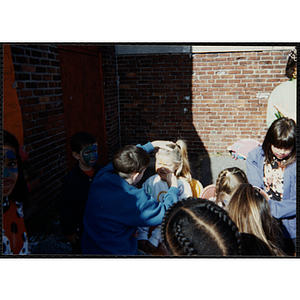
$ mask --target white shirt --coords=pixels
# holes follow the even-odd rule
[[[269,127],[276,118],[275,113],[277,113],[277,109],[274,108],[274,104],[279,106],[289,113],[293,114],[292,118],[296,121],[296,95],[297,79],[293,79],[295,80],[289,80],[281,84],[274,89],[271,94],[268,101],[267,116],[267,126]]]

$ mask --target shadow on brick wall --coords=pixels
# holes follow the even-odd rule
[[[119,82],[120,120],[121,141],[122,145],[131,144],[144,143],[158,139],[176,141],[181,138],[187,142],[188,150],[193,177],[201,181],[204,186],[212,183],[212,178],[210,166],[210,158],[193,124],[192,99],[192,78],[193,70],[192,57],[188,54],[158,54],[136,55],[126,55],[122,54],[117,56]]]

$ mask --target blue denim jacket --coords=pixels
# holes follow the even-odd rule
[[[283,180],[284,180],[282,201],[269,200],[272,215],[276,218],[282,220],[282,228],[283,234],[285,238],[290,239],[296,238],[296,160],[294,163],[286,167],[284,174]],[[247,166],[247,175],[249,183],[260,188],[264,189],[263,174],[263,166],[265,158],[264,152],[261,146],[259,146],[254,149],[248,153],[248,156],[246,160]]]

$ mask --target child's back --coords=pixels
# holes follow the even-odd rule
[[[153,146],[150,142],[142,147],[132,146],[127,146],[120,149],[114,156],[113,163],[108,165],[98,172],[91,186],[84,216],[84,232],[82,238],[82,245],[83,253],[90,254],[138,255],[137,244],[137,226],[156,226],[161,223],[163,217],[166,210],[173,202],[177,201],[178,189],[174,183],[170,188],[164,198],[164,202],[160,203],[145,193],[144,189],[138,189],[134,186],[141,177],[149,163],[150,159],[147,153],[154,150],[155,143],[153,141]]]

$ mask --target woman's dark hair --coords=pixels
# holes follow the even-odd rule
[[[26,181],[24,177],[24,174],[22,166],[22,160],[19,153],[19,144],[17,140],[14,135],[13,135],[9,132],[5,130],[4,131],[4,138],[3,136],[4,141],[4,145],[8,145],[14,148],[17,160],[18,168],[18,178],[14,188],[10,195],[10,198],[14,201],[22,202],[26,202],[28,200],[29,196],[28,187]]]
[[[119,176],[125,179],[129,178],[133,174],[137,172],[141,173],[142,171],[146,169],[150,162],[150,158],[147,152],[143,148],[133,145],[128,145],[119,149],[115,154],[112,162],[115,172],[119,174]]]
[[[204,199],[190,197],[174,203],[167,211],[162,222],[162,236],[163,242],[169,254],[179,256],[183,255],[194,256],[202,255],[211,256],[216,256],[241,255],[241,245],[240,234],[236,225],[230,218],[226,211],[211,201]]]
[[[285,160],[282,164],[284,166],[291,164],[296,160],[296,124],[294,119],[284,118],[277,119],[272,123],[267,132],[264,140],[262,146],[265,156],[266,161],[269,165],[274,159],[274,155],[271,149],[272,145],[277,148],[281,148],[288,149],[293,147],[293,149],[289,156]]]
[[[289,56],[286,67],[285,74],[289,79],[293,78],[293,74],[296,67],[297,70],[297,49],[293,50]]]

